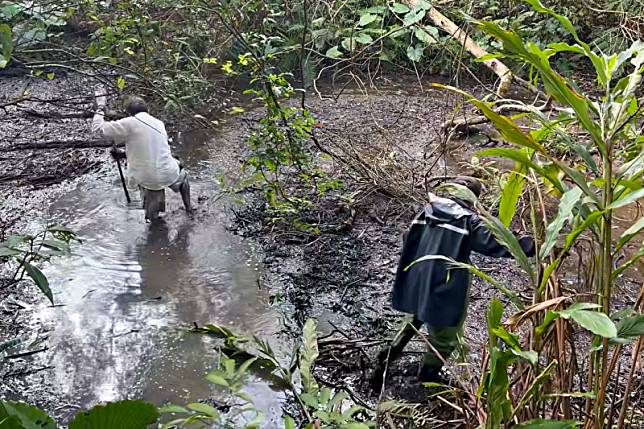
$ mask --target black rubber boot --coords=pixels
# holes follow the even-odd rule
[[[445,380],[441,375],[441,368],[437,368],[428,366],[423,364],[420,369],[418,376],[418,381],[425,383],[437,383],[444,384]]]
[[[384,366],[376,366],[376,367],[371,375],[369,380],[370,386],[373,391],[378,392],[382,389],[384,378],[384,374],[385,370]]]
[[[190,185],[188,180],[186,177],[186,180],[182,184],[180,188],[180,192],[183,204],[185,209],[188,214],[192,214],[193,212],[190,195],[191,193],[190,189]]]

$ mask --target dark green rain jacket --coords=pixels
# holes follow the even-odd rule
[[[434,328],[458,327],[465,315],[468,291],[471,278],[469,270],[448,268],[448,262],[431,258],[432,254],[443,256],[469,264],[471,251],[494,257],[511,257],[510,253],[497,241],[478,216],[463,203],[455,200],[433,197],[433,201],[414,219],[406,235],[393,289],[392,302],[394,309],[410,314]],[[531,238],[527,237],[518,240],[527,256],[534,256],[534,244]],[[430,256],[407,269],[412,263],[426,256]]]

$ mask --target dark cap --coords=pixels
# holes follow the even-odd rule
[[[475,178],[468,176],[458,176],[449,182],[467,187],[472,193],[474,193],[477,198],[480,196],[482,189],[482,185],[480,181]]]

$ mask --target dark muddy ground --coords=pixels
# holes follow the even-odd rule
[[[403,85],[383,84],[386,90],[371,90],[368,96],[356,90],[346,90],[336,99],[320,100],[309,95],[307,102],[321,123],[320,142],[337,152],[353,146],[373,168],[369,180],[330,161],[321,161],[330,176],[343,179],[344,188],[313,200],[313,206],[302,215],[304,220],[319,227],[321,234],[314,235],[269,222],[264,203],[250,194],[247,207],[230,210],[233,231],[259,244],[262,249],[264,269],[261,284],[284,314],[292,336],[296,337],[303,322],[309,317],[318,318],[322,352],[317,371],[322,384],[349,387],[366,402],[373,404],[379,395],[368,387],[367,378],[373,355],[384,339],[391,337],[402,316],[389,307],[389,294],[404,231],[416,212],[422,207],[424,186],[445,175],[464,174],[478,175],[493,183],[495,172],[472,159],[472,154],[482,146],[493,142],[480,134],[447,142],[439,126],[453,112],[454,100],[442,93],[431,90],[404,90]],[[43,206],[83,181],[110,168],[104,149],[31,150],[4,152],[0,157],[0,185],[3,198],[2,219],[8,232],[20,231],[29,226],[29,219],[40,216]],[[82,138],[88,134],[88,120],[84,118],[42,119],[10,106],[1,114],[0,146],[40,139],[51,140],[50,129],[64,130],[67,138]],[[494,288],[475,278],[473,285],[465,335],[472,372],[476,374],[486,333],[483,328],[485,310],[492,296],[506,301]],[[416,368],[424,344],[416,340],[405,356],[391,367],[382,397],[425,401],[425,391],[416,381]],[[474,256],[474,263],[526,297],[532,295],[525,280],[513,261]],[[234,176],[236,159],[240,159],[244,136],[259,112],[251,112],[239,119],[230,119],[225,126],[237,131],[227,134],[228,143],[220,158],[231,161],[230,173]],[[28,318],[5,298],[0,334],[29,332]],[[641,286],[640,281],[626,281],[619,306],[632,305]],[[82,86],[71,80],[37,82],[47,94],[57,85]],[[1,94],[19,94],[25,82],[17,79],[1,83],[13,91]],[[39,299],[21,296],[22,292],[12,295],[12,302]],[[452,372],[462,374],[467,367],[451,367]],[[14,97],[6,95],[3,104]],[[628,368],[623,366],[622,377]],[[35,110],[39,105],[28,106]]]
[[[390,308],[389,296],[404,232],[411,220],[422,206],[422,186],[425,182],[418,178],[464,174],[478,176],[488,181],[488,189],[493,189],[499,166],[484,166],[472,156],[485,145],[496,144],[494,134],[462,136],[446,144],[440,125],[451,115],[455,102],[443,93],[431,90],[406,90],[390,85],[386,91],[370,91],[368,96],[356,91],[346,91],[336,100],[308,99],[308,103],[323,126],[319,141],[328,147],[337,148],[340,140],[358,149],[371,165],[380,164],[380,174],[372,181],[357,178],[344,168],[341,173],[335,165],[327,168],[346,185],[341,193],[328,195],[315,201],[314,207],[304,213],[303,218],[323,231],[319,236],[298,232],[268,223],[261,204],[237,214],[238,232],[259,240],[265,250],[266,280],[274,294],[288,305],[294,324],[301,326],[307,318],[317,318],[322,339],[318,375],[325,385],[350,387],[366,402],[372,403],[379,398],[394,398],[425,402],[427,392],[416,380],[418,364],[425,346],[419,339],[408,347],[408,353],[390,368],[384,392],[375,392],[367,385],[373,357],[383,339],[390,338],[401,321],[401,314]],[[449,371],[471,385],[480,372],[481,355],[487,335],[485,328],[485,313],[490,300],[495,297],[503,301],[507,316],[512,314],[512,307],[497,289],[474,277],[465,329],[465,341],[470,350],[464,365],[450,365]],[[483,271],[502,282],[527,300],[533,295],[528,282],[513,260],[490,258],[473,254],[473,263]],[[636,272],[634,276],[625,278],[619,286],[616,310],[633,306],[642,286],[641,276]],[[580,289],[574,277],[563,281],[571,292],[589,292]],[[628,372],[626,359],[618,378],[623,380]],[[642,388],[633,403],[644,404]],[[513,224],[517,233],[522,228],[518,221]],[[486,195],[485,200],[494,201],[496,195]],[[472,87],[473,92],[483,91]]]

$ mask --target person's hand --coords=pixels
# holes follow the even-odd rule
[[[107,103],[107,97],[106,97],[104,89],[96,89],[95,92],[94,105],[95,103],[96,110],[103,110]]]
[[[113,147],[110,149],[110,153],[113,159],[118,161],[118,160],[127,158],[126,157],[126,153],[123,151],[115,147]]]
[[[525,236],[521,236],[518,240],[520,246],[526,255],[526,256],[530,257],[535,255],[535,244],[534,240],[532,236],[524,235]]]

